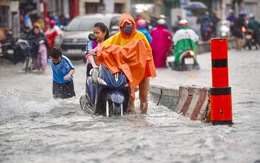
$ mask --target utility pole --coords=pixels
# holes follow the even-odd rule
[[[164,0],[155,0],[154,3],[155,4],[154,9],[154,13],[156,17],[160,15],[161,13],[162,15],[163,6],[163,2],[162,1]]]
[[[221,18],[222,20],[226,20],[226,0],[222,0],[222,11]]]
[[[20,33],[20,24],[19,17],[20,19],[19,5],[19,1],[10,1],[10,8],[11,18],[11,22],[12,36],[18,38]]]

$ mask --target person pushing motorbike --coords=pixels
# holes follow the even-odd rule
[[[174,54],[175,60],[173,64],[174,64],[174,67],[178,67],[181,63],[180,57],[184,51],[191,50],[194,52],[195,69],[199,69],[199,66],[197,60],[196,61],[197,46],[199,38],[199,36],[191,29],[189,29],[188,25],[188,21],[185,19],[183,19],[179,21],[180,29],[175,33],[173,37],[174,49]]]
[[[134,111],[134,97],[135,89],[139,84],[139,89],[140,109],[142,114],[146,114],[148,109],[148,93],[149,83],[150,77],[156,77],[156,72],[152,54],[152,50],[149,43],[146,38],[144,34],[136,30],[136,24],[132,16],[128,13],[124,13],[121,17],[119,24],[120,28],[119,32],[112,36],[102,43],[104,45],[99,49],[97,49],[97,62],[102,63],[112,71],[112,74],[122,70],[127,77],[131,88],[131,97],[130,104],[127,111]]]

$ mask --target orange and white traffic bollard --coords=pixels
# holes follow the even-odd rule
[[[231,91],[231,87],[229,87],[228,68],[228,41],[227,39],[217,38],[213,38],[215,39],[211,39],[211,47],[212,69],[212,88],[210,88],[210,93],[211,117],[212,124],[214,125],[229,124],[227,125],[233,124],[232,119],[232,106]]]

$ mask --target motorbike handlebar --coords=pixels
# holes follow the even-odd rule
[[[89,56],[91,55],[93,56],[97,56],[97,52],[95,50],[94,54],[92,53],[93,54],[88,53],[91,51],[89,50],[88,50],[84,53]]]

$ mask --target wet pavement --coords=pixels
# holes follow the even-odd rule
[[[149,101],[148,115],[131,114],[120,117],[112,117],[108,118],[89,115],[85,112],[80,110],[79,103],[79,97],[85,92],[85,64],[81,61],[73,62],[76,70],[74,78],[76,97],[65,100],[53,100],[52,95],[52,74],[49,65],[44,73],[35,72],[27,73],[22,72],[23,64],[13,65],[6,61],[0,60],[0,162],[63,162],[125,162],[170,162],[190,162],[194,163],[209,162],[219,162],[223,163],[235,162],[242,163],[246,162],[255,163],[260,161],[260,126],[259,122],[260,112],[260,87],[259,83],[260,59],[259,51],[254,50],[250,51],[245,50],[241,51],[229,50],[229,84],[232,89],[233,119],[234,124],[231,128],[225,125],[216,126],[198,121],[193,121],[162,106],[156,106],[153,102]],[[205,53],[197,56],[202,70],[187,72],[179,72],[168,69],[157,69],[157,77],[151,80],[151,85],[177,89],[181,85],[195,85],[199,87],[211,87],[211,62],[210,53]]]

